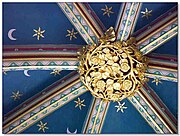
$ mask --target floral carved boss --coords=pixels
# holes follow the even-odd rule
[[[145,73],[147,66],[147,58],[141,55],[140,51],[136,48],[135,39],[131,38],[126,41],[115,41],[116,39],[114,30],[111,26],[99,40],[99,44],[91,46],[84,47],[81,53],[79,51],[80,64],[79,69],[80,77],[82,81],[87,88],[87,89],[91,91],[92,95],[97,98],[101,98],[107,100],[119,101],[123,99],[133,95],[137,91],[138,91],[141,86],[145,80]]]

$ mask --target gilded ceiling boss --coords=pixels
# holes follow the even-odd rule
[[[90,90],[93,96],[97,98],[101,98],[105,100],[120,101],[125,98],[132,95],[137,91],[138,91],[141,86],[146,79],[144,74],[147,68],[147,58],[141,55],[140,51],[136,47],[136,42],[134,38],[130,38],[129,40],[121,42],[122,41],[116,41],[115,31],[111,26],[99,40],[99,45],[88,46],[84,47],[82,51],[78,52],[80,61],[79,71],[80,75],[80,78],[89,91]]]

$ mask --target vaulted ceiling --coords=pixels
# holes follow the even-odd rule
[[[3,133],[77,133],[114,133],[118,134],[141,133],[177,133],[178,104],[177,73],[177,3],[98,3],[3,3]],[[127,40],[131,35],[137,39],[137,45],[142,54],[150,58],[150,63],[146,75],[149,81],[145,83],[138,93],[119,102],[109,102],[94,98],[79,79],[79,75],[77,71],[79,63],[77,57],[77,53],[85,44],[94,45],[104,33],[111,26],[115,29],[117,40],[121,40],[123,30],[125,34],[123,40]],[[38,41],[38,29],[41,34]],[[148,13],[143,16],[145,11]]]

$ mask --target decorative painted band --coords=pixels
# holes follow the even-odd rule
[[[28,52],[34,51],[39,52],[37,51],[41,52],[50,51],[55,51],[60,52],[58,51],[67,52],[76,52],[84,46],[85,45],[69,44],[30,44],[26,45],[4,45],[3,48],[3,52],[20,52],[24,51],[22,52],[27,51],[27,52],[30,51]]]
[[[7,71],[16,70],[51,70],[55,69],[66,70],[77,70],[78,64],[79,66],[79,61],[57,61],[59,60],[54,61],[48,60],[50,61],[45,61],[41,60],[43,61],[3,61],[3,70]]]
[[[38,104],[43,101],[53,96],[53,94],[60,91],[61,92],[65,91],[63,90],[74,85],[79,79],[79,73],[78,75],[77,71],[74,71],[72,72],[61,79],[52,84],[41,91],[34,96],[33,96],[24,102],[22,103],[14,109],[6,114],[4,117],[3,125],[4,127],[11,121],[16,119],[21,115],[27,110],[30,109]]]
[[[128,97],[128,99],[138,111],[147,122],[154,130],[157,133],[170,133],[169,131],[163,124],[155,114],[143,98],[137,93],[135,93],[135,95],[131,97]]]
[[[158,69],[150,68],[146,71],[145,75],[149,78],[154,78],[152,79],[157,78],[158,78],[162,80],[173,81],[173,82],[177,82],[177,75],[178,73],[173,71]]]
[[[70,60],[76,58],[77,60],[77,54],[78,50],[76,51],[33,51],[35,50],[29,51],[30,50],[26,51],[4,51],[3,54],[3,60],[9,59],[28,58],[28,59],[31,58],[45,58],[43,59],[49,58],[53,58],[51,59],[57,58],[61,60],[63,60],[60,58],[65,58],[66,60]]]
[[[176,55],[164,54],[155,53],[151,53],[151,54],[146,55],[149,59],[150,57],[150,62],[152,60],[156,60],[168,62],[177,63],[177,56]]]
[[[173,37],[177,35],[178,31],[178,29],[177,22],[174,23],[168,26],[159,32],[158,32],[154,35],[141,44],[139,46],[140,50],[144,55],[149,53],[151,52],[161,45],[169,40]]]
[[[147,83],[143,85],[142,89],[140,89],[139,94],[143,99],[144,97],[144,99],[149,106],[154,112],[162,122],[167,129],[172,133],[177,133],[177,121],[176,119],[170,111],[159,97],[151,87],[150,87]]]
[[[116,32],[117,40],[121,40],[122,41],[127,39],[132,33],[134,29],[137,19],[141,6],[141,3],[135,2],[126,2],[128,3],[123,3],[122,8],[120,9],[122,9],[119,13],[117,22],[116,23]]]
[[[149,53],[167,41],[176,35],[177,35],[178,28],[177,21],[178,23],[177,12],[177,6],[174,7],[168,11],[151,23],[147,25],[133,34],[133,38],[134,36],[137,40],[137,44],[139,47],[139,48],[143,54],[147,54]]]
[[[90,29],[91,29],[98,39],[103,35],[106,30],[103,24],[95,13],[90,7],[88,3],[73,3],[73,4],[76,8],[77,10],[81,15],[88,25]]]
[[[177,19],[176,19],[166,27],[159,31],[155,31],[157,32],[142,43],[140,44],[138,44],[140,51],[144,54],[150,53],[150,52],[158,47],[162,44],[167,41],[173,37],[177,34],[178,28]]]
[[[4,127],[3,133],[9,133],[7,134],[14,133],[19,133],[29,127],[42,118],[43,118],[54,111],[61,107],[65,104],[83,93],[84,93],[87,91],[86,89],[80,81],[73,86],[67,89],[62,93],[60,93],[56,95],[52,98],[46,101],[41,104],[38,105],[31,110],[27,111],[29,112],[23,116],[22,117],[11,124],[9,124],[5,129]]]
[[[96,25],[93,26],[100,28],[98,29],[101,36],[101,33],[105,34],[102,32],[105,32],[107,29],[104,25],[100,19],[96,14],[95,12],[88,3],[78,3],[81,4],[83,8],[85,8],[88,13],[89,11],[89,16],[93,16],[89,18],[93,20],[92,23]]]
[[[89,113],[85,121],[83,131],[84,134],[89,134],[96,133],[96,134],[101,132],[101,128],[102,128],[105,117],[109,106],[109,102],[101,100],[101,99],[94,98],[92,102],[91,106],[89,110]]]
[[[74,3],[58,3],[58,4],[61,8],[64,13],[67,17],[77,30],[86,42],[86,43],[91,45],[97,43],[97,38],[96,36],[88,25],[85,20],[81,15],[73,4]]]
[[[134,33],[133,34],[133,35],[131,36],[136,37],[138,44],[139,46],[142,43],[151,36],[154,32],[159,31],[163,28],[164,28],[164,26],[168,25],[173,19],[177,18],[178,11],[177,6],[176,6],[172,8],[166,12],[150,23],[145,26]]]

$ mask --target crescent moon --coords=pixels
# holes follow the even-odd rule
[[[10,40],[15,40],[17,39],[13,37],[12,34],[16,29],[10,29],[8,33],[8,36]]]
[[[75,134],[77,133],[77,129],[72,133],[69,131],[69,128],[67,128],[67,134]]]
[[[30,77],[29,73],[28,75],[28,70],[24,70],[24,75],[28,77]]]

